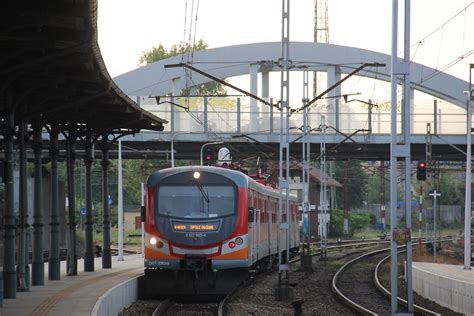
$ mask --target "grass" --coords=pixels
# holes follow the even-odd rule
[[[141,230],[129,230],[124,232],[123,239],[124,237],[124,246],[141,246]],[[111,229],[111,245],[118,245],[118,229],[113,227]],[[94,244],[102,245],[103,237],[103,232],[93,232],[93,236]],[[83,231],[78,231],[78,236],[84,236],[85,232]],[[84,240],[84,237],[81,238]]]

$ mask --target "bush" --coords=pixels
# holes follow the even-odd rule
[[[366,213],[349,213],[349,234],[352,236],[355,232],[367,229],[368,228],[375,228],[376,218],[374,214]],[[331,216],[330,226],[329,237],[338,237],[343,235],[344,231],[344,211],[338,209],[332,211]]]

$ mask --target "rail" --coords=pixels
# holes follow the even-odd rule
[[[331,287],[334,293],[346,304],[356,311],[360,312],[364,315],[378,315],[378,314],[358,304],[343,294],[341,290],[337,286],[337,282],[340,275],[350,266],[356,262],[363,259],[367,257],[373,256],[385,252],[390,251],[390,248],[384,248],[367,253],[360,256],[356,258],[351,260],[343,265],[336,273],[333,278]],[[390,297],[391,293],[387,289],[383,287],[378,278],[378,270],[380,266],[382,261],[388,260],[390,257],[390,255],[381,260],[377,265],[375,270],[374,281],[376,288],[380,291],[385,295]],[[424,315],[440,315],[440,314],[430,310],[424,308],[418,305],[414,304],[414,310]],[[402,297],[397,297],[398,302],[406,306],[407,302]],[[441,238],[437,241],[441,242],[445,242],[450,240],[453,238],[449,237],[447,238]],[[405,245],[401,245],[396,248],[401,249],[405,248]],[[407,250],[402,250],[398,252],[401,253],[405,252]],[[423,243],[425,244],[432,241],[424,241]]]

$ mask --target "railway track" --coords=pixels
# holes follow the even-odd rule
[[[226,315],[226,304],[229,298],[233,294],[231,293],[217,302],[178,302],[170,298],[164,300],[159,302],[152,314],[152,316],[164,316],[169,315],[206,316],[208,315],[213,316],[215,315],[222,316]]]
[[[332,285],[332,289],[341,301],[359,313],[366,315],[391,315],[390,291],[383,286],[379,278],[380,268],[391,256],[386,254],[390,252],[390,247],[385,249],[377,250],[360,256],[348,262],[339,269],[333,278]],[[413,307],[416,315],[441,315],[434,311],[416,304]],[[406,306],[406,300],[398,296],[398,301],[400,305]],[[404,246],[399,246],[400,253],[405,252]],[[447,241],[442,239],[440,242]]]

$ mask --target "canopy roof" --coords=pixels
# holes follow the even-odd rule
[[[101,133],[127,130],[136,132],[141,129],[162,130],[166,120],[161,119],[142,109],[119,89],[108,74],[97,43],[97,0],[70,1],[66,0],[53,0],[49,1],[6,1],[1,4],[0,36],[0,112],[15,110],[15,120],[42,118],[43,124],[81,124]]]

